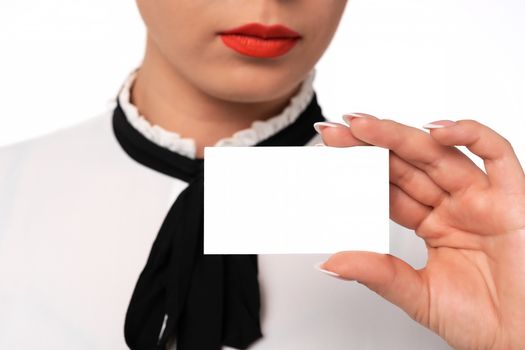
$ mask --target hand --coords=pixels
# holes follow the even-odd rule
[[[350,128],[340,124],[335,127],[316,126],[326,145],[340,147],[368,145],[390,149],[390,216],[392,220],[410,229],[425,241],[428,252],[427,265],[419,271],[396,257],[368,252],[342,252],[334,255],[320,267],[345,279],[356,280],[404,310],[410,317],[435,332],[456,349],[525,349],[525,175],[510,143],[490,128],[473,120],[440,123],[452,125],[430,130],[430,133],[386,119],[381,120],[369,115],[359,113],[350,122]],[[483,159],[486,173],[467,157],[454,145],[464,145],[472,152]]]

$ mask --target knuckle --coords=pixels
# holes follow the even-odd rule
[[[513,146],[509,139],[505,138],[506,137],[501,136],[502,142],[505,148],[508,148],[509,150],[513,150]]]
[[[488,131],[490,132],[494,132],[494,130],[486,124],[474,119],[466,119],[466,122],[469,127],[480,132]]]
[[[472,129],[479,129],[487,126],[474,119],[463,119],[457,122]]]
[[[498,146],[499,152],[505,154],[513,154],[514,152],[514,148],[510,140],[506,138],[501,135],[496,133],[495,142]]]
[[[428,171],[435,172],[442,167],[443,161],[443,160],[440,156],[439,158],[435,158],[427,162],[425,165],[428,170]]]
[[[400,170],[397,174],[397,181],[400,186],[400,187],[405,188],[409,186],[412,182],[414,178],[415,173],[409,170],[410,169],[405,169],[401,171]]]

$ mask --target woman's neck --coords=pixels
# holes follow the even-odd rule
[[[254,120],[265,120],[280,113],[288,104],[292,96],[296,94],[300,86],[283,98],[266,102],[251,103],[233,102],[216,98],[207,94],[185,80],[170,63],[166,61],[155,45],[148,39],[146,53],[143,61],[131,90],[131,101],[137,108],[140,114],[152,124],[158,125],[167,130],[176,132],[183,137],[195,140],[196,146],[196,157],[202,158],[205,146],[213,146],[218,140],[233,135],[236,131],[249,128]]]

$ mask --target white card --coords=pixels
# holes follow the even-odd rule
[[[332,147],[305,146],[301,147],[206,147],[204,169],[204,254],[328,254],[349,250],[360,250],[389,253],[389,169],[388,150],[377,147],[365,146],[338,148]]]

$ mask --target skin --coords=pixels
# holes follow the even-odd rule
[[[414,230],[428,245],[428,262],[425,268],[417,271],[394,256],[360,252],[344,252],[333,256],[322,266],[346,279],[357,280],[404,310],[414,319],[434,331],[458,349],[524,349],[522,333],[525,328],[525,176],[510,144],[493,130],[472,120],[462,120],[455,126],[431,131],[430,135],[420,130],[388,120],[366,116],[351,122],[353,127],[322,128],[321,134],[327,145],[342,147],[366,145],[390,148],[391,216],[394,221]],[[264,120],[280,112],[327,48],[336,30],[346,5],[344,0],[245,1],[237,0],[136,0],[148,31],[145,56],[132,89],[132,102],[150,122],[196,141],[196,157],[202,157],[204,147],[247,127],[255,120]],[[304,38],[290,53],[276,59],[259,59],[242,56],[222,45],[217,33],[249,22],[281,23],[300,33]],[[488,175],[481,171],[453,145],[464,145],[484,159]]]
[[[147,42],[145,56],[131,93],[133,102],[142,115],[152,123],[196,141],[197,157],[202,157],[204,147],[214,145],[219,139],[231,136],[234,132],[250,127],[253,120],[265,120],[281,112],[329,45],[343,14],[347,0],[246,1],[238,0],[137,0],[137,5],[147,28]],[[283,24],[303,36],[299,43],[286,55],[270,59],[255,58],[241,55],[225,46],[217,33],[251,22],[257,22],[269,25]]]
[[[325,144],[337,147],[376,146],[390,149],[390,217],[396,222],[412,230],[425,241],[428,251],[428,260],[425,268],[417,270],[396,257],[368,252],[343,252],[336,254],[323,264],[322,268],[337,274],[339,278],[358,281],[401,308],[412,318],[441,336],[455,349],[525,349],[525,309],[525,174],[510,143],[492,129],[474,120],[460,120],[450,126],[426,132],[394,121],[361,114],[363,117],[350,120],[350,128],[336,123],[334,127],[321,127],[320,131]],[[486,173],[475,165],[467,156],[454,146],[465,146],[484,161]]]

